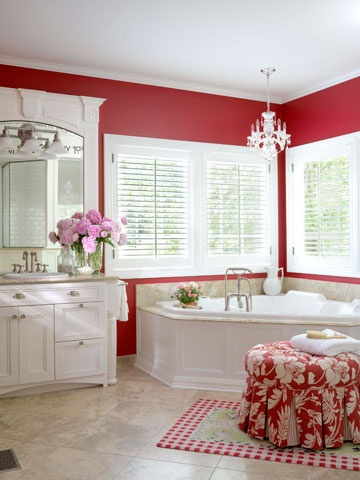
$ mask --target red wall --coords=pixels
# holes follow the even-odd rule
[[[282,114],[286,120],[288,126],[288,130],[292,135],[292,146],[295,146],[338,136],[354,132],[360,130],[360,77],[351,80],[292,101],[287,103],[282,106]]]
[[[291,134],[292,146],[296,146],[342,135],[360,131],[360,77],[351,80],[289,102],[282,106],[282,114],[288,125],[288,130]],[[299,278],[309,278],[317,280],[360,284],[360,279],[356,278],[294,274],[286,272],[287,276]],[[279,230],[285,239],[286,228],[285,210],[282,210],[283,215],[279,217]],[[286,266],[286,242],[282,241],[283,246],[279,248],[281,252],[282,264]],[[279,192],[280,196],[285,196],[285,174]],[[284,165],[279,170],[285,171]],[[282,204],[285,206],[285,199]]]
[[[90,96],[107,98],[100,110],[99,175],[99,206],[103,211],[103,134],[118,134],[226,144],[245,145],[250,131],[250,125],[261,115],[266,103],[228,97],[89,77],[0,65],[0,86],[4,87],[33,89],[65,94]],[[329,137],[360,130],[360,96],[356,94],[360,88],[360,78],[293,101],[281,106],[272,105],[272,107],[286,123],[292,136],[292,145],[297,145]],[[140,283],[162,282],[185,280],[181,278],[167,279],[154,279],[128,280],[129,322],[118,323],[118,355],[132,354],[136,352],[135,310],[135,286]],[[286,266],[285,180],[285,154],[280,154],[279,159],[279,266]],[[223,279],[222,276],[196,277],[197,280]],[[328,280],[335,280],[333,276]]]

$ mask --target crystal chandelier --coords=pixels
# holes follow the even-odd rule
[[[248,140],[247,145],[253,149],[261,149],[262,157],[268,161],[276,157],[277,153],[290,145],[290,134],[286,134],[286,125],[285,121],[282,126],[280,118],[276,121],[275,112],[270,111],[269,76],[275,72],[275,68],[266,68],[260,70],[267,78],[267,111],[262,113],[261,127],[263,127],[263,132],[260,131],[260,119],[256,120],[255,128],[253,123],[251,126],[251,136],[246,137]]]

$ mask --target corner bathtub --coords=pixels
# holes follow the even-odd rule
[[[225,302],[223,298],[201,298],[198,309],[189,309],[179,308],[176,301],[157,302],[155,306],[137,308],[137,351],[136,366],[167,384],[175,387],[214,390],[242,391],[246,376],[243,362],[246,352],[256,344],[289,339],[293,336],[310,330],[320,330],[330,328],[360,339],[360,300],[354,299],[351,303],[327,300],[323,295],[305,292],[291,291],[285,295],[273,296],[259,295],[252,298],[253,305],[252,312],[240,311],[235,298],[231,300],[230,311],[224,311]]]
[[[232,319],[239,320],[240,318],[271,320],[271,321],[278,320],[279,321],[288,319],[295,320],[301,318],[302,321],[314,323],[325,321],[335,321],[358,318],[360,323],[360,300],[357,299],[350,303],[346,302],[334,301],[327,300],[322,294],[318,294],[296,291],[290,291],[285,295],[272,296],[262,295],[252,296],[252,312],[246,312],[245,309],[239,310],[236,297],[231,299],[229,311],[225,311],[225,298],[213,298],[205,297],[201,298],[198,304],[198,308],[190,308],[188,309],[179,307],[177,301],[171,301],[157,302],[156,305],[165,311],[192,317],[203,318],[217,318],[225,320]]]

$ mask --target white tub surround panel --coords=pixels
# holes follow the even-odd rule
[[[242,315],[238,312],[222,312],[226,315],[219,315],[218,312],[190,311],[169,308],[165,310],[159,306],[155,306],[156,302],[169,301],[177,283],[140,285],[136,286],[137,322],[137,349],[136,366],[162,381],[175,387],[242,391],[246,375],[243,364],[245,353],[256,344],[280,340],[290,340],[292,336],[311,330],[321,330],[330,328],[360,339],[360,328],[359,313],[353,312],[352,317],[340,313],[344,307],[335,302],[353,302],[356,298],[360,299],[360,285],[337,283],[291,278],[284,278],[283,293],[292,290],[303,290],[311,293],[314,302],[318,304],[318,309],[314,311],[314,304],[307,312],[307,319],[296,313],[291,316],[282,314],[281,318],[274,312],[267,315],[252,313]],[[220,297],[224,295],[224,281],[201,281],[205,296]],[[259,295],[262,291],[263,278],[251,279],[253,295]],[[319,309],[321,304],[314,293],[321,294],[333,301],[324,306],[323,315]],[[276,302],[276,298],[264,297],[264,301]],[[214,343],[214,331],[218,336]],[[229,287],[237,288],[235,283]],[[325,311],[333,316],[324,315]]]
[[[286,314],[284,310],[277,313],[229,311],[230,312],[184,309],[171,307],[167,308],[160,301],[158,306],[137,308],[137,351],[136,366],[165,383],[175,387],[219,390],[242,391],[247,374],[244,367],[245,353],[256,344],[282,340],[290,340],[293,336],[313,330],[333,329],[355,338],[360,338],[359,300],[354,300],[350,305],[342,305],[337,302],[330,302],[324,306],[318,300],[318,295],[304,294],[313,298],[313,311],[308,311],[303,314],[299,312]],[[352,313],[344,313],[348,306]],[[294,307],[294,295],[290,306]],[[287,300],[285,296],[277,299]],[[273,296],[270,301],[276,300]],[[269,296],[262,299],[268,300]]]

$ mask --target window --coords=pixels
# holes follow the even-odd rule
[[[359,181],[357,167],[357,140],[352,134],[346,136],[289,149],[287,155],[288,203],[288,271],[331,275],[354,276],[358,274],[358,257],[355,246],[357,242],[358,230],[358,201],[356,195]]]
[[[257,154],[249,152],[249,148],[111,135],[105,135],[105,191],[106,215],[116,218],[125,215],[128,220],[126,245],[116,250],[113,257],[109,249],[106,258],[106,273],[115,273],[123,278],[191,275],[224,273],[229,266],[244,266],[254,269],[269,265],[277,258],[277,225],[276,168],[271,169]]]
[[[268,203],[269,191],[268,182],[269,178],[268,165],[260,159],[251,158],[247,155],[216,153],[209,153],[205,158],[204,165],[206,176],[205,190],[206,194],[206,216],[207,262],[214,264],[220,260],[222,264],[226,263],[226,259],[234,261],[236,266],[241,261],[254,264],[268,263],[270,231]]]
[[[159,149],[151,146],[147,148],[120,144],[113,155],[113,172],[116,179],[115,188],[116,193],[115,206],[116,211],[115,218],[125,213],[128,220],[127,237],[127,244],[118,251],[121,256],[121,261],[130,268],[147,266],[148,268],[176,266],[180,263],[189,265],[190,260],[189,227],[191,220],[189,213],[190,208],[189,173],[189,152],[176,149]]]

